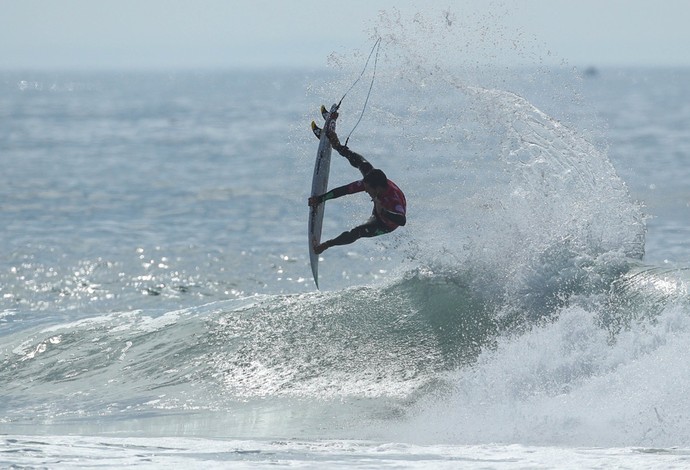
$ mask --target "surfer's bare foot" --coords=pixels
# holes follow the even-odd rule
[[[323,253],[328,247],[327,243],[324,243],[320,244],[315,244],[314,249],[314,251],[317,255]]]

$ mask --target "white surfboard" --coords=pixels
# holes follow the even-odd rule
[[[325,131],[321,132],[316,158],[312,182],[311,196],[318,196],[324,194],[327,190],[329,175],[332,148]],[[310,207],[308,230],[308,239],[311,269],[316,287],[319,288],[318,281],[318,265],[319,257],[314,250],[314,246],[321,243],[321,235],[325,204],[321,203],[315,207]],[[330,119],[330,114],[337,111],[338,107],[335,103],[329,112],[323,129],[335,129],[335,120]]]

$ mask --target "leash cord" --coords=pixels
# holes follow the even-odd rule
[[[370,60],[375,50],[376,52],[372,77],[366,99],[358,120],[346,139],[344,144],[346,147],[350,137],[361,121],[367,106],[373,86],[376,74],[376,70],[380,48],[381,38],[379,37],[374,44],[371,50],[364,67],[361,73],[349,89],[345,93],[338,104],[338,110],[342,102],[346,96],[355,86],[363,76],[368,66]]]

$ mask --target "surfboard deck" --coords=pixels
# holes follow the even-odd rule
[[[311,196],[318,196],[324,194],[327,190],[330,168],[330,164],[332,148],[327,136],[327,132],[319,132],[319,143],[317,151],[312,182]],[[319,288],[318,277],[318,266],[319,256],[314,252],[314,247],[321,243],[322,224],[324,215],[325,204],[321,203],[315,207],[310,207],[308,227],[308,241],[311,269],[316,287]],[[337,105],[333,104],[329,112],[324,112],[325,108],[322,107],[322,114],[326,121],[323,128],[335,130],[335,119],[330,118],[331,114],[339,109]]]

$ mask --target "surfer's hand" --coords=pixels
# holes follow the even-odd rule
[[[336,111],[330,113],[330,117],[334,120],[337,120],[338,116],[339,118],[339,113]]]

